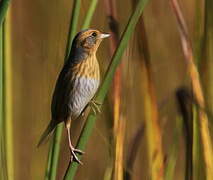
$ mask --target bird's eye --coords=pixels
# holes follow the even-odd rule
[[[92,34],[93,37],[96,37],[97,35],[96,31],[95,33],[94,31]]]

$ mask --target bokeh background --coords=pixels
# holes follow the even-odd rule
[[[34,1],[22,0],[13,0],[10,5],[7,21],[10,25],[8,29],[10,55],[9,59],[11,67],[10,83],[12,88],[8,93],[11,99],[11,112],[13,140],[14,168],[14,174],[15,180],[35,180],[44,179],[49,147],[49,142],[39,148],[36,147],[41,134],[48,124],[51,117],[50,108],[51,99],[57,77],[63,65],[72,5],[72,0],[50,1],[38,0]],[[158,123],[161,134],[164,164],[167,164],[173,146],[177,141],[177,159],[174,178],[178,180],[184,179],[185,165],[185,138],[183,129],[179,127],[178,138],[174,139],[177,128],[177,120],[181,115],[179,111],[175,93],[179,87],[185,86],[190,88],[191,84],[183,54],[176,20],[171,8],[169,1],[161,1],[153,0],[148,3],[143,14],[144,25],[150,54],[150,63],[153,89],[156,98],[158,114]],[[121,87],[121,99],[120,120],[124,121],[123,163],[125,168],[133,142],[138,131],[146,131],[146,120],[145,113],[146,90],[146,79],[144,75],[145,71],[143,66],[140,47],[138,43],[140,29],[138,26],[129,43],[122,60]],[[113,115],[113,85],[109,95],[102,108],[102,112],[98,117],[92,136],[89,141],[82,160],[84,165],[79,167],[76,178],[80,180],[103,180],[114,166],[113,159],[114,146],[112,141],[113,137]],[[211,89],[213,85],[213,77],[206,72],[212,71],[212,53],[204,59],[202,55],[201,43],[207,43],[201,40],[207,32],[204,28],[205,12],[205,1],[191,0],[185,1],[179,0],[187,24],[196,60],[199,61],[199,68],[204,86],[204,93],[207,86]],[[133,180],[149,180],[149,170],[147,140],[146,136],[143,132],[139,139],[139,146],[131,175]],[[106,10],[105,1],[99,0],[92,20],[91,27],[106,32],[110,32]],[[117,0],[115,4],[120,35],[123,31],[132,11],[132,4],[135,4],[130,0]],[[111,59],[110,39],[104,39],[97,53],[103,78]],[[65,132],[64,130],[61,146],[57,179],[62,179],[69,161],[69,151]],[[72,137],[76,143],[82,126],[83,120],[73,123],[72,132]],[[78,30],[80,29],[90,1],[82,0]],[[212,104],[213,100],[208,92],[208,111],[213,112]],[[212,35],[208,37],[211,42],[208,46],[212,47],[213,40]],[[211,63],[205,67],[205,60]],[[209,31],[213,32],[212,25]],[[201,174],[205,170],[201,169]],[[141,130],[142,125],[145,128]]]

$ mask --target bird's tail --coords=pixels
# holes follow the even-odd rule
[[[52,120],[51,120],[49,124],[43,133],[40,139],[38,144],[37,145],[38,148],[44,141],[48,136],[50,136],[51,133],[55,128],[57,124]]]

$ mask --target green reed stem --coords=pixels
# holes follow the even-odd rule
[[[97,5],[98,0],[91,0],[90,5],[86,14],[85,17],[82,27],[82,29],[87,29],[89,26],[94,13]]]
[[[5,166],[4,162],[5,156],[4,137],[5,139],[4,134],[4,108],[3,91],[3,59],[3,28],[4,27],[0,26],[0,176],[1,174],[0,179],[5,179],[4,175],[5,171],[3,167]]]
[[[51,159],[53,151],[53,144],[51,141],[50,150],[49,148],[48,158],[46,171],[45,176],[45,180],[49,180],[50,172],[52,161],[51,160],[53,159]]]
[[[60,148],[61,136],[62,136],[63,124],[59,124],[56,128],[55,132],[54,133],[52,148],[49,153],[51,154],[51,163],[48,158],[48,165],[49,167],[50,166],[50,170],[49,177],[50,180],[54,180],[56,179],[58,163],[59,159]],[[48,173],[48,168],[47,166],[47,170],[46,173]],[[50,163],[52,164],[50,165],[49,164]]]
[[[48,180],[54,180],[56,179],[57,169],[59,159],[60,145],[62,132],[63,128],[63,124],[58,124],[54,132],[53,139],[53,140],[50,147],[48,157],[47,165],[45,175],[45,179]]]
[[[201,66],[201,71],[203,83],[203,87],[206,101],[206,106],[208,110],[212,115],[213,113],[213,67],[212,69],[213,65],[213,12],[212,14],[213,8],[213,1],[211,0],[206,0],[205,3],[205,14],[204,33],[204,40],[203,49],[202,64],[200,64]],[[210,120],[210,122],[213,122],[213,120]]]
[[[72,7],[72,12],[71,21],[69,29],[68,38],[67,47],[66,49],[65,62],[68,58],[71,50],[72,42],[72,41],[77,31],[78,20],[80,12],[81,2],[81,0],[74,0],[73,9]]]
[[[6,147],[7,145],[5,140],[6,136],[6,132],[4,128],[5,126],[5,113],[4,108],[5,110],[5,106],[4,89],[5,89],[4,84],[4,39],[3,24],[9,4],[10,1],[8,0],[1,0],[0,3],[0,165],[1,163],[0,168],[0,179],[8,179],[7,172],[7,157],[6,159],[8,152],[6,155]],[[13,167],[10,168],[13,169]]]
[[[13,72],[12,68],[12,64],[11,39],[11,13],[9,13],[7,17],[7,19],[4,24],[3,37],[3,44],[4,50],[3,54],[4,54],[3,58],[4,64],[3,69],[4,67],[4,85],[3,89],[4,97],[4,118],[5,138],[5,148],[6,156],[7,172],[8,180],[14,180],[14,157],[13,153],[14,149],[13,144],[13,105],[12,101],[13,99],[12,94],[13,96],[12,89],[13,91],[12,82]]]
[[[201,143],[201,140],[199,128],[200,128],[199,126],[198,111],[196,106],[194,105],[192,106],[193,112],[193,153],[193,180],[196,180],[205,179],[204,176],[205,172],[204,163],[202,155],[202,147],[200,141]]]
[[[104,100],[112,82],[116,69],[119,64],[121,60],[121,58],[131,36],[134,31],[136,25],[139,18],[142,13],[145,6],[148,1],[149,0],[139,0],[135,10],[131,16],[125,30],[123,34],[120,42],[114,54],[111,62],[104,79],[102,84],[97,94],[96,101],[102,103],[103,103]],[[84,150],[90,136],[92,132],[94,125],[95,125],[96,117],[93,112],[90,112],[90,113],[84,126],[77,144],[77,148],[83,150]],[[65,175],[64,179],[67,180],[73,180],[77,170],[79,164],[75,162],[72,162],[69,166]]]
[[[181,116],[177,117],[176,122],[176,126],[173,139],[173,143],[168,154],[169,155],[165,171],[165,180],[170,180],[175,179],[174,177],[175,173],[175,169],[178,157],[178,151],[180,146],[180,142],[181,130],[183,125],[182,121],[183,121],[181,117],[179,117]]]
[[[3,22],[8,8],[10,0],[1,0],[0,3],[0,26],[1,26]]]

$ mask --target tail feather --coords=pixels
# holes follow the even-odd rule
[[[38,148],[44,141],[51,133],[55,128],[57,124],[55,123],[53,123],[55,122],[51,120],[51,121],[43,133],[40,139],[38,144],[37,145]]]

